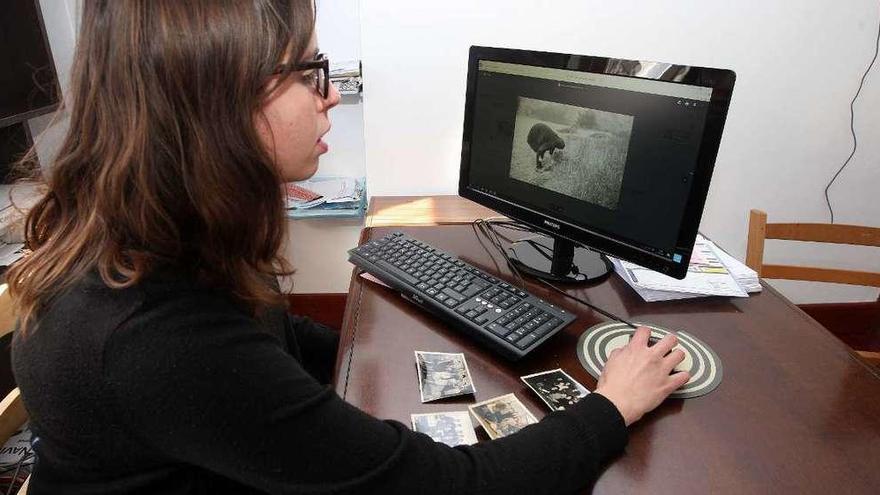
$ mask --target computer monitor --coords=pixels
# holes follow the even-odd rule
[[[736,76],[729,70],[591,56],[473,46],[470,50],[459,189],[459,195],[496,210],[544,235],[515,243],[510,249],[514,265],[529,274],[558,281],[583,281],[601,279],[613,268],[601,253],[630,261],[677,278],[685,276],[698,229]]]
[[[0,127],[16,124],[55,110],[59,105],[60,92],[53,59],[48,42],[41,9],[38,0],[19,0],[12,2],[4,2],[2,15],[0,15]],[[65,8],[54,5],[50,8]]]

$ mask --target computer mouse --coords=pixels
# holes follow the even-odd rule
[[[687,351],[684,348],[677,344],[674,348],[664,355],[667,355],[677,348],[682,350],[685,354],[685,359],[671,370],[670,375],[682,371],[689,371],[691,359],[690,361]],[[660,341],[661,339],[652,335],[648,340],[648,347],[651,347]]]

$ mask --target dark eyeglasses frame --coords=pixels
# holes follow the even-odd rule
[[[296,72],[316,69],[323,71],[323,85],[320,78],[316,78],[316,89],[321,96],[325,99],[329,97],[329,87],[330,83],[329,70],[329,60],[323,53],[319,53],[314,60],[295,63],[287,63],[279,64],[271,75],[287,74],[292,72]]]

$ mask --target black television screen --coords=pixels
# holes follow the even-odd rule
[[[59,93],[56,72],[46,35],[41,12],[37,0],[15,0],[4,3],[0,17],[0,127],[16,123],[56,110],[59,100]]]
[[[728,70],[601,57],[482,47],[472,47],[470,52],[459,194],[550,235],[556,244],[537,247],[537,259],[564,256],[571,256],[571,245],[583,244],[594,251],[625,259],[680,279],[685,276],[703,209],[736,74]],[[597,274],[608,272],[601,263],[595,263]],[[559,252],[554,245],[566,246],[567,254]],[[561,280],[578,278],[554,273]]]

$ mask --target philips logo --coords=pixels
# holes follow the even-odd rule
[[[558,223],[552,222],[545,219],[543,222],[545,225],[557,230],[559,230],[561,227]]]

